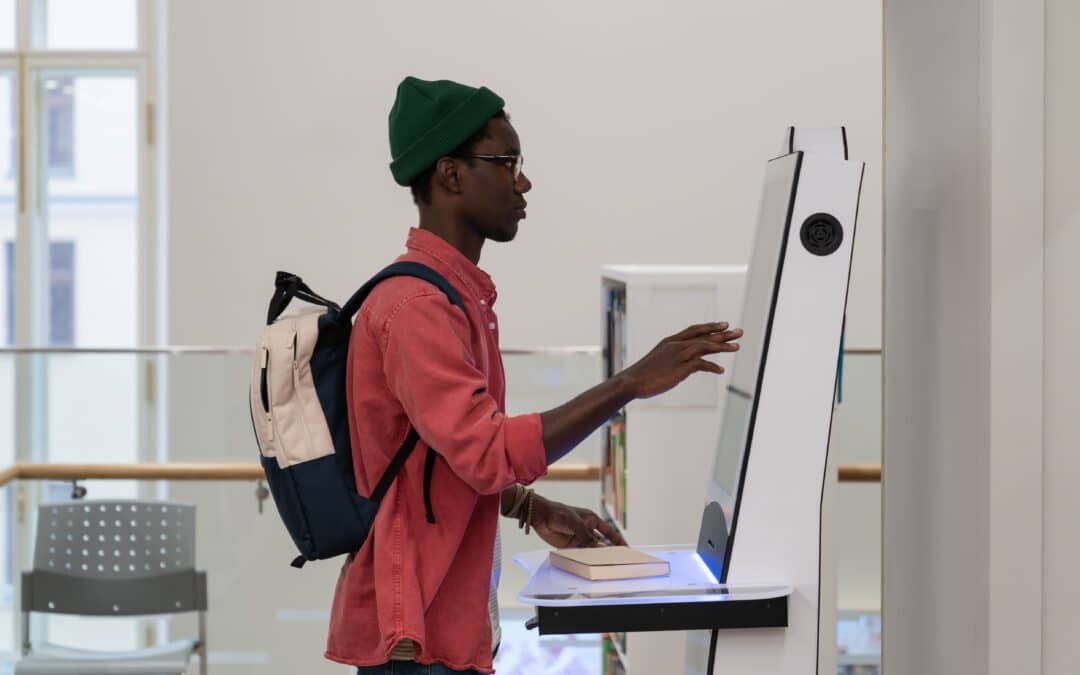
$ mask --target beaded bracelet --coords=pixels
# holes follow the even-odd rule
[[[526,520],[531,516],[531,506],[533,490],[526,488],[524,491],[524,498],[516,516],[517,517],[519,530],[525,527]]]
[[[533,499],[534,491],[529,488],[527,498],[526,514],[524,524],[524,532],[527,536],[530,532],[531,522],[532,517]]]
[[[518,519],[523,506],[527,497],[527,489],[521,485],[515,485],[516,492],[513,502],[507,510],[501,512],[503,516]]]

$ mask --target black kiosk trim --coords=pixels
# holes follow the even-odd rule
[[[541,635],[617,632],[631,632],[752,628],[786,628],[788,624],[788,597],[747,600],[702,601],[698,602],[578,606],[566,607],[537,606],[535,622]]]

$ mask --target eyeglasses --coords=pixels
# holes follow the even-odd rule
[[[510,170],[514,180],[518,180],[522,172],[524,160],[523,155],[481,154],[470,154],[465,157],[501,163]]]

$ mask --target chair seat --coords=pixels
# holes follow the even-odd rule
[[[46,643],[35,646],[30,654],[21,658],[15,665],[15,675],[129,675],[181,675],[186,671],[188,662],[196,647],[197,641],[188,639],[143,649],[121,652],[109,652],[81,649]]]

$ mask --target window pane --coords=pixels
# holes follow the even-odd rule
[[[136,259],[137,147],[136,84],[134,75],[126,71],[43,71],[38,76],[42,142],[39,157],[51,159],[43,164],[46,192],[44,214],[49,240],[49,341],[54,346],[134,346],[136,339]],[[58,355],[48,361],[48,460],[53,461],[133,462],[137,459],[138,369],[133,356]],[[87,398],[86,382],[102,384],[94,396]]]
[[[0,50],[13,50],[15,46],[15,0],[0,0]]]
[[[41,0],[46,5],[44,33],[46,49],[100,49],[121,50],[137,48],[136,0]]]
[[[14,645],[13,622],[16,618],[14,607],[14,581],[17,576],[14,571],[15,549],[13,506],[16,483],[12,482],[0,489],[0,652],[10,652]],[[8,467],[15,463],[16,407],[15,402],[16,358],[14,354],[0,354],[0,466]]]
[[[14,342],[14,330],[15,218],[15,190],[17,173],[14,122],[15,110],[13,72],[0,70],[0,345]]]
[[[36,78],[40,143],[37,154],[45,188],[43,214],[49,238],[49,341],[54,346],[133,346],[137,337],[137,242],[138,98],[134,72],[72,70],[41,71]],[[140,404],[139,374],[142,363],[133,355],[60,354],[47,361],[46,461],[132,463],[138,459]],[[111,619],[108,626],[71,617],[48,616],[43,634],[53,642],[90,648],[125,650],[137,647],[138,636],[136,619]],[[138,486],[132,481],[87,482],[91,498],[134,497]],[[93,395],[88,397],[87,383],[98,383]]]
[[[11,71],[0,70],[0,345],[12,343],[14,336],[14,265],[15,213],[14,195],[16,168],[14,160],[14,126],[13,75]],[[9,651],[13,648],[14,632],[8,628],[14,625],[12,560],[14,555],[13,538],[13,508],[14,483],[0,489],[0,603],[0,650]],[[9,466],[15,463],[15,356],[11,354],[0,355],[0,466]],[[11,31],[13,3],[0,2],[0,48],[10,48],[3,43]]]
[[[50,241],[49,288],[50,343],[59,346],[134,346],[137,335],[137,264],[137,147],[136,80],[130,72],[87,73],[51,71],[41,74],[43,170],[46,174],[47,198],[45,212]]]

